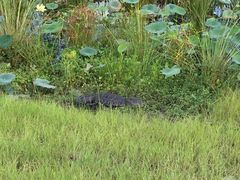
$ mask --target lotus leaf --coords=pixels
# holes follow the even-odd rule
[[[167,78],[180,73],[180,68],[176,65],[175,65],[171,68],[166,68],[162,70],[161,69],[162,74],[166,75],[165,78]]]
[[[83,48],[78,52],[82,55],[85,56],[87,56],[96,55],[97,53],[97,51],[93,48],[87,47],[87,46]]]
[[[234,55],[232,58],[232,61],[236,63],[236,64],[240,64],[240,54],[236,54],[238,55]]]
[[[10,73],[4,73],[6,74],[1,74],[0,77],[0,85],[4,85],[8,84],[15,79],[16,76],[14,74]]]
[[[90,2],[88,2],[87,8],[94,9],[98,8],[96,7],[98,6],[94,3]]]
[[[58,4],[52,3],[47,3],[46,5],[47,9],[57,9],[58,8]]]
[[[128,47],[124,44],[120,44],[118,47],[118,52],[121,53],[125,51]]]
[[[159,10],[159,9],[156,5],[150,4],[146,4],[148,5],[144,5],[141,10],[143,13],[146,12],[144,13],[148,12],[148,14],[153,14],[158,12]]]
[[[102,6],[97,8],[94,10],[104,11],[108,11],[108,8],[104,6]]]
[[[160,10],[158,13],[158,14],[163,16],[167,16],[171,15],[170,11],[167,10],[167,9],[164,11]]]
[[[189,42],[195,46],[197,46],[200,42],[200,40],[198,36],[190,36],[188,39]]]
[[[55,86],[49,85],[50,81],[49,81],[45,79],[42,79],[38,78],[34,80],[33,83],[34,85],[43,87],[55,89],[57,87]]]
[[[222,16],[224,17],[222,18],[229,19],[236,19],[237,17],[237,16],[233,11],[228,9],[229,10],[226,10],[224,11]]]
[[[0,48],[6,48],[13,43],[13,37],[9,35],[3,35],[1,36],[0,37]]]
[[[139,0],[125,0],[125,3],[135,4],[139,2]]]
[[[231,0],[219,0],[219,2],[226,4],[231,4]]]
[[[122,7],[120,2],[116,1],[111,1],[109,4],[108,8],[113,11],[119,11],[121,8]]]
[[[211,18],[209,19],[205,22],[205,25],[209,27],[216,28],[221,26],[221,23],[216,20],[217,19]]]
[[[153,22],[155,23],[151,23],[145,27],[145,31],[146,30],[151,33],[165,33],[167,29],[167,27],[165,23],[163,22]]]
[[[41,27],[41,29],[43,33],[55,33],[62,29],[63,27],[63,21],[61,20],[57,21],[59,22],[54,22],[50,24],[46,24]]]
[[[212,38],[217,38],[225,36],[230,29],[229,27],[225,26],[220,26],[222,27],[215,28],[210,30],[209,33],[209,37]]]

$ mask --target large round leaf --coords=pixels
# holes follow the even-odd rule
[[[158,14],[163,16],[167,16],[171,15],[170,11],[167,10],[167,9],[164,11],[160,10],[158,13]]]
[[[50,24],[44,24],[41,29],[43,33],[55,33],[57,32],[63,28],[63,21],[61,20],[57,21],[59,22],[54,22]]]
[[[90,2],[88,2],[87,8],[94,9],[98,8],[96,7],[98,6],[94,3]]]
[[[139,0],[125,0],[125,3],[135,4],[139,2]]]
[[[233,11],[228,9],[229,10],[226,10],[224,11],[222,16],[224,17],[222,18],[229,19],[236,19],[237,17],[237,16]]]
[[[124,44],[120,44],[118,47],[118,52],[121,53],[125,51],[128,47]]]
[[[109,10],[115,11],[119,11],[121,8],[122,7],[120,2],[116,1],[111,1],[108,6]]]
[[[16,76],[14,74],[10,73],[4,73],[6,74],[1,74],[0,77],[0,85],[4,85],[8,84],[15,79]]]
[[[141,12],[140,10],[141,14],[145,14],[143,15],[149,14],[153,14],[158,12],[159,10],[159,9],[156,5],[150,4],[146,4],[148,5],[144,5],[141,10]]]
[[[221,27],[215,28],[210,30],[209,33],[209,37],[212,38],[217,38],[225,36],[230,29],[229,27],[225,26],[226,27],[222,26]]]
[[[182,15],[184,15],[186,12],[187,11],[183,8],[174,4],[168,4],[166,7],[166,8],[170,13],[174,15],[176,13]]]
[[[52,3],[47,3],[46,5],[47,9],[57,9],[58,8],[58,4]]]
[[[87,46],[83,48],[78,52],[82,55],[85,56],[97,55],[95,54],[97,54],[97,50],[96,50],[93,48],[87,47]]]
[[[13,37],[9,35],[3,35],[1,36],[0,37],[0,48],[6,48],[13,43]]]
[[[231,0],[219,0],[219,2],[221,2],[225,4],[231,4]]]
[[[167,78],[180,73],[180,68],[176,65],[175,65],[171,68],[166,68],[162,70],[161,71],[162,74],[166,75],[165,78]]]
[[[151,23],[145,27],[145,31],[146,30],[151,33],[165,33],[167,29],[167,27],[165,23],[163,22],[153,22],[155,23]]]
[[[50,81],[49,81],[45,79],[42,79],[38,78],[33,81],[34,85],[43,87],[55,89],[57,87],[55,86],[49,85]]]
[[[238,64],[240,64],[240,55],[238,54],[232,57],[232,61]]]
[[[190,36],[188,39],[189,42],[195,46],[197,46],[200,42],[200,40],[198,36]]]
[[[205,24],[206,26],[214,28],[222,26],[221,25],[221,23],[216,20],[217,19],[211,18],[209,19],[205,22]]]

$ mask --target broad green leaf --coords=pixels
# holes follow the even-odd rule
[[[125,0],[125,3],[135,4],[139,2],[139,0]]]
[[[173,9],[177,14],[182,15],[186,14],[186,10],[183,8],[179,6],[177,6]]]
[[[230,29],[229,27],[225,26],[226,27],[222,26],[221,27],[215,28],[210,30],[209,33],[209,37],[212,38],[217,38],[225,36]]]
[[[176,65],[175,65],[171,68],[166,68],[162,70],[161,69],[161,74],[167,75],[164,77],[167,78],[180,73],[180,68]]]
[[[118,52],[121,53],[125,51],[128,47],[124,44],[120,44],[118,47]]]
[[[145,27],[145,31],[146,30],[151,33],[165,33],[167,31],[167,27],[165,23],[163,22],[153,22],[155,23],[151,23]]]
[[[104,11],[108,11],[108,8],[104,6],[102,6],[97,8],[94,10]]]
[[[47,9],[57,9],[58,8],[58,4],[52,3],[47,3],[46,5]]]
[[[231,0],[219,0],[219,2],[226,4],[231,4]]]
[[[197,46],[200,42],[200,40],[198,36],[190,36],[188,39],[189,42],[195,46]]]
[[[3,35],[1,36],[0,37],[0,48],[6,48],[13,43],[13,37],[9,35]]]
[[[87,8],[94,9],[98,8],[96,7],[98,6],[94,3],[90,2],[88,2]]]
[[[222,14],[223,18],[228,19],[236,19],[237,17],[237,16],[232,10],[226,9],[228,10],[223,11],[223,16]]]
[[[50,24],[44,24],[41,29],[42,31],[42,33],[55,33],[59,31],[63,28],[63,21],[61,20],[57,21],[59,22],[54,22]]]
[[[34,80],[33,83],[34,85],[43,87],[55,89],[57,87],[55,86],[49,85],[50,81],[49,81],[45,79],[42,79],[38,78]]]
[[[87,47],[87,46],[83,48],[78,52],[82,55],[85,56],[87,56],[96,55],[97,53],[97,51],[93,48]]]
[[[238,64],[240,64],[240,54],[237,54],[232,57],[232,61]]]
[[[153,14],[158,12],[159,10],[159,9],[156,5],[152,4],[147,4],[143,6],[141,10],[142,12],[142,10],[148,12],[150,13],[148,14]]]
[[[6,74],[1,74],[0,77],[0,85],[6,85],[13,81],[14,80],[16,76],[14,74],[10,73],[4,73]]]
[[[112,1],[108,3],[110,4],[108,6],[109,10],[115,11],[119,11],[121,8],[122,7],[120,2],[118,1]]]
[[[167,16],[171,15],[170,10],[169,12],[166,8],[163,12],[161,9],[158,13],[158,14],[163,16]]]
[[[209,27],[216,28],[221,26],[221,23],[216,20],[217,19],[211,18],[209,19],[205,22],[205,25]]]

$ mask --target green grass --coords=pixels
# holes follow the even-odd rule
[[[135,113],[123,113],[119,110],[100,110],[93,112],[82,109],[72,108],[68,110],[45,101],[39,102],[14,100],[0,96],[0,179],[185,179],[221,179],[225,177],[231,177],[239,178],[240,134],[238,126],[239,114],[236,110],[240,105],[238,92],[229,94],[226,100],[236,103],[234,107],[229,105],[227,110],[223,100],[219,100],[209,115],[201,118],[191,117],[187,119],[171,122],[166,118],[150,118],[141,112]]]

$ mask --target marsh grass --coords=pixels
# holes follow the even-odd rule
[[[220,179],[233,176],[238,179],[239,173],[240,134],[234,122],[229,116],[231,116],[231,111],[216,103],[217,111],[212,111],[217,115],[218,112],[229,111],[222,116],[219,116],[219,121],[215,122],[212,118],[214,118],[214,114],[203,119],[199,119],[194,117],[169,123],[168,119],[148,118],[140,112],[136,114],[122,113],[118,110],[99,110],[94,113],[87,110],[72,108],[65,110],[61,107],[56,106],[55,103],[22,101],[18,101],[3,97],[0,97],[0,157],[1,161],[0,166],[0,178],[3,179]],[[239,107],[240,102],[234,101]],[[235,97],[231,94],[228,99]]]
[[[2,12],[3,19],[4,25],[4,33],[10,35],[15,39],[13,40],[18,42],[21,41],[24,36],[25,38],[28,32],[29,34],[29,29],[32,24],[32,21],[33,9],[36,5],[36,1],[34,0],[29,0],[31,1],[25,0],[2,0],[0,4],[0,12]],[[0,35],[4,35],[2,34],[0,34]]]

